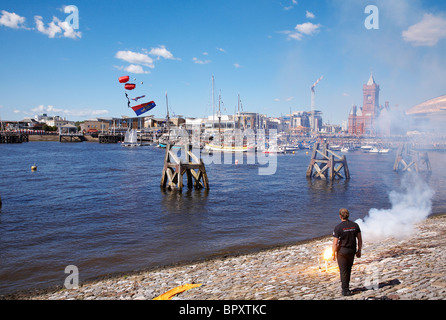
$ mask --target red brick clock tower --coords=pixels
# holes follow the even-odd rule
[[[379,116],[379,85],[374,82],[373,74],[371,74],[367,84],[363,85],[363,102],[362,113],[364,124],[364,134],[376,134],[376,129],[374,124],[374,120]]]

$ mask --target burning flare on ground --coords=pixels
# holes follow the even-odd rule
[[[332,248],[330,247],[325,250],[323,255],[324,259],[325,260],[327,261],[331,259],[333,254]]]

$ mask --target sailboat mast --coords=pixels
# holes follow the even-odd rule
[[[219,105],[218,105],[219,107],[218,112],[219,126],[219,130],[220,142],[221,140],[221,116],[220,107],[221,95],[221,91],[219,94]]]
[[[215,114],[214,97],[214,77],[212,74],[212,103],[213,113],[212,118],[213,116],[212,121],[212,132],[214,131],[215,123],[214,125],[215,121]]]
[[[237,115],[238,117],[238,121],[237,128],[240,129],[240,94],[238,94],[238,111]]]
[[[169,112],[168,105],[168,101],[167,90],[166,93],[166,105],[167,113],[166,117],[168,134],[169,136],[169,141],[170,139],[170,121]]]

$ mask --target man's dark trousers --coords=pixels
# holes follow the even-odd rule
[[[341,247],[339,251],[338,250],[337,260],[340,271],[341,285],[343,294],[344,293],[349,291],[349,286],[352,266],[354,261],[355,254],[355,250],[353,249]]]

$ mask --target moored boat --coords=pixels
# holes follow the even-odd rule
[[[133,130],[128,130],[125,134],[125,136],[122,146],[129,147],[141,146],[141,144],[142,143],[138,142],[137,130],[135,129],[131,129]]]

